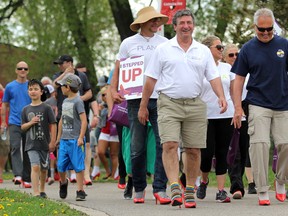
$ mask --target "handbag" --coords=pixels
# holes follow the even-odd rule
[[[234,163],[237,153],[239,146],[240,131],[236,128],[234,128],[233,134],[230,142],[228,151],[226,161],[227,159],[227,164],[230,166],[232,166]]]
[[[110,115],[108,119],[108,121],[114,122],[114,123],[118,125],[123,126],[129,127],[128,112],[127,106],[127,102],[126,100],[119,104],[114,104]]]

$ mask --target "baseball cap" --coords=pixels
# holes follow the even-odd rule
[[[62,55],[58,57],[59,58],[52,63],[57,64],[63,64],[64,61],[71,62],[73,62],[73,58],[71,56],[67,55]]]
[[[44,88],[45,86],[50,94],[54,92],[55,90],[53,86],[49,84],[45,85]]]
[[[108,77],[104,75],[102,76],[98,79],[97,87],[98,86],[100,86],[101,87],[106,85],[108,80]]]
[[[80,87],[82,83],[80,79],[77,75],[73,74],[68,74],[64,76],[62,80],[58,81],[57,80],[57,84],[62,85],[60,86],[66,85],[74,88],[78,88]]]

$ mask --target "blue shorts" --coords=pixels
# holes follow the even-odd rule
[[[60,142],[59,150],[58,155],[58,162],[57,164],[59,173],[60,172],[65,172],[68,170],[75,170],[76,173],[83,171],[85,168],[85,142],[84,140],[84,145],[80,146],[77,145],[77,139],[61,139]]]

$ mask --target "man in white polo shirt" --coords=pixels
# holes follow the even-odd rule
[[[186,163],[187,167],[186,180],[187,183],[184,196],[184,203],[186,208],[195,208],[196,204],[194,198],[194,186],[200,167],[200,148],[206,148],[206,132],[207,128],[206,105],[199,97],[202,88],[202,84],[204,77],[209,81],[215,93],[219,99],[219,105],[221,108],[221,112],[225,112],[227,108],[227,103],[225,99],[221,82],[216,65],[209,49],[196,41],[191,37],[194,29],[194,17],[190,10],[185,9],[175,13],[173,20],[173,25],[176,32],[176,36],[170,40],[158,46],[151,56],[151,59],[145,71],[146,79],[139,111],[138,114],[139,121],[144,125],[148,119],[147,104],[150,96],[153,92],[154,86],[159,95],[157,104],[158,110],[158,119],[159,133],[163,148],[163,162],[166,173],[171,186],[171,200],[172,206],[177,206],[183,203],[180,187],[178,182],[179,166],[177,150],[180,136],[181,136],[184,149],[186,153]]]

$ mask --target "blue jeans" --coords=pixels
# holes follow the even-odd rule
[[[130,126],[131,136],[131,160],[133,181],[133,185],[136,192],[144,191],[147,185],[146,178],[146,147],[147,131],[147,127],[141,124],[138,119],[138,113],[140,105],[141,99],[136,99],[132,100],[128,100],[128,114]],[[156,193],[160,191],[166,191],[166,185],[168,180],[163,166],[162,157],[162,148],[161,144],[158,130],[157,117],[157,99],[150,99],[148,105],[149,116],[149,120],[152,126],[155,135],[156,143],[156,152],[155,169],[153,185],[153,193]]]

